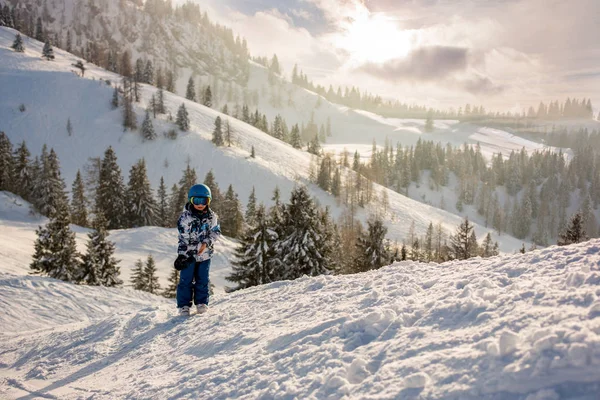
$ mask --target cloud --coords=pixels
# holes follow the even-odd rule
[[[466,48],[442,46],[430,46],[418,48],[412,51],[405,57],[398,59],[390,60],[381,64],[367,63],[357,69],[379,78],[393,82],[404,81],[431,81],[443,79],[457,72],[466,70],[468,66],[468,51]]]
[[[487,96],[492,95],[496,95],[501,93],[506,89],[503,86],[494,84],[491,79],[487,77],[474,74],[474,75],[468,78],[458,80],[457,82],[459,86],[464,90],[470,93],[478,96],[485,95]]]

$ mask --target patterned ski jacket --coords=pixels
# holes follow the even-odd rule
[[[188,202],[177,223],[179,234],[178,254],[182,254],[188,256],[195,256],[196,261],[199,262],[212,258],[214,251],[213,245],[219,239],[221,232],[217,214],[209,208],[205,212],[200,212],[192,208]],[[203,242],[208,246],[202,254],[197,254]]]

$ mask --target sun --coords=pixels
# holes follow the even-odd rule
[[[358,63],[370,62],[377,63],[382,63],[389,60],[399,58],[408,54],[411,49],[411,39],[412,33],[408,30],[401,30],[394,21],[382,15],[375,15],[368,13],[360,13],[353,18],[343,33],[338,36],[336,45],[350,53],[352,60]]]

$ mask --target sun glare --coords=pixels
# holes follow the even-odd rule
[[[405,56],[410,51],[411,43],[411,32],[400,30],[394,22],[381,15],[374,15],[366,13],[361,13],[351,22],[346,30],[342,35],[338,37],[337,45],[350,53],[354,61],[359,63],[368,62],[382,63],[388,60]]]

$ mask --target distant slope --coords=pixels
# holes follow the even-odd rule
[[[122,131],[120,109],[112,110],[109,105],[113,89],[103,81],[119,82],[119,76],[91,65],[83,79],[76,76],[71,65],[77,58],[61,50],[56,50],[56,61],[45,61],[40,58],[42,44],[32,39],[25,38],[26,53],[22,54],[9,50],[16,31],[0,27],[0,85],[10,96],[0,96],[0,130],[4,130],[15,145],[25,139],[32,154],[39,154],[44,143],[55,148],[60,158],[63,175],[69,188],[78,169],[82,168],[90,157],[101,157],[109,145],[115,149],[123,174],[127,178],[131,165],[141,158],[146,158],[149,178],[155,189],[163,175],[168,188],[179,180],[188,162],[197,172],[200,180],[212,169],[223,191],[231,183],[244,204],[255,186],[258,200],[269,204],[274,189],[278,185],[285,201],[295,184],[308,182],[311,155],[296,149],[238,120],[230,119],[236,146],[216,148],[210,141],[216,116],[228,117],[214,110],[165,92],[166,107],[174,114],[181,103],[185,103],[190,115],[191,131],[180,134],[177,140],[166,139],[160,134],[174,127],[163,115],[154,120],[154,127],[160,137],[156,140],[144,143],[139,132]],[[461,221],[460,217],[442,210],[407,198],[399,194],[375,185],[376,192],[387,190],[389,199],[388,212],[385,217],[388,222],[389,238],[403,241],[414,219],[417,232],[424,232],[430,222],[441,222],[451,233]],[[322,206],[330,206],[335,217],[343,211],[333,197],[312,185],[307,185]],[[143,84],[143,102],[135,105],[140,125],[145,107],[156,88]],[[520,247],[521,241],[504,236],[500,242],[501,251],[512,251]],[[357,213],[364,222],[375,208],[370,207]],[[69,117],[73,126],[73,135],[69,137],[65,128]],[[476,229],[479,238],[489,230],[477,224]],[[249,158],[252,146],[256,152],[257,158]],[[21,104],[25,104],[26,112],[18,111]]]
[[[405,262],[357,275],[306,277],[247,289],[215,298],[207,315],[177,318],[173,306],[162,299],[125,290],[76,286],[42,277],[0,277],[0,398],[153,398],[268,399],[272,398],[333,399],[479,399],[524,400],[543,399],[596,400],[600,394],[600,308],[598,289],[600,282],[600,239],[576,245],[550,248],[521,255],[447,263],[440,265]]]

